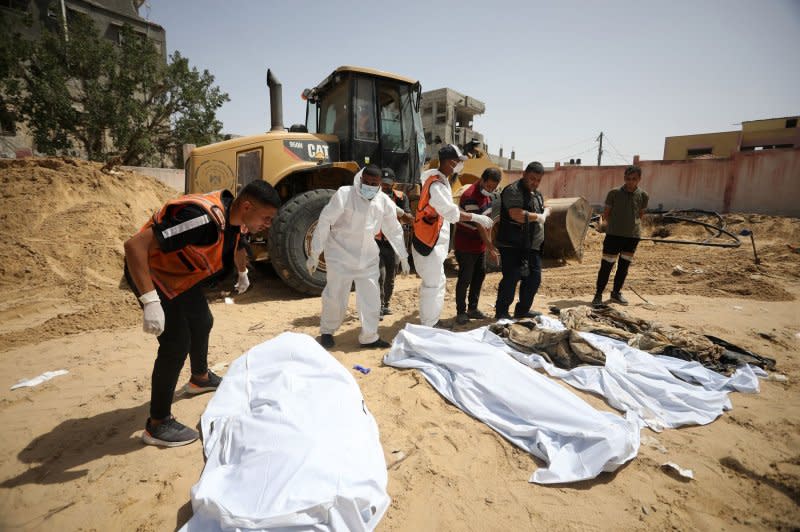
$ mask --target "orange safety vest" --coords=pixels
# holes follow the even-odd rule
[[[413,227],[414,234],[412,240],[414,247],[421,255],[426,256],[431,253],[439,237],[444,220],[442,216],[429,204],[430,198],[430,188],[434,182],[438,180],[438,174],[432,174],[423,185],[419,199]]]
[[[400,206],[400,203],[404,197],[404,193],[402,191],[394,190],[393,188],[392,192],[394,197],[393,198],[395,205]],[[384,234],[380,230],[375,238],[381,241],[385,239]]]
[[[168,202],[141,228],[140,232],[144,231],[163,220],[172,207],[192,204],[201,207],[217,225],[219,235],[215,243],[205,246],[189,245],[173,252],[165,252],[156,247],[149,252],[149,267],[153,282],[168,299],[172,299],[205,279],[222,270],[223,266],[223,255],[225,220],[225,208],[221,198],[227,191],[222,190],[204,194],[189,194]],[[239,235],[237,235],[234,249],[238,245]]]

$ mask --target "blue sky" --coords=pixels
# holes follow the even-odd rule
[[[425,91],[447,86],[485,102],[486,114],[476,117],[474,127],[484,134],[492,154],[502,145],[507,155],[513,147],[522,161],[539,160],[547,164],[580,156],[585,164],[596,164],[598,134],[605,132],[603,164],[622,164],[638,153],[642,159],[662,159],[665,136],[739,129],[741,121],[800,114],[800,0],[590,1],[539,2],[535,1],[364,1],[148,0],[139,14],[166,28],[168,51],[179,50],[198,69],[208,69],[231,99],[218,113],[226,133],[253,134],[270,129],[265,70],[270,67],[283,84],[284,124],[304,122],[305,110],[300,91],[315,85],[339,65],[351,64],[383,69],[420,80]]]

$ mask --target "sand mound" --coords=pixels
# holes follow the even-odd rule
[[[3,184],[0,204],[0,241],[4,249],[0,275],[0,348],[85,330],[133,324],[139,317],[135,301],[122,279],[123,244],[165,200],[176,195],[174,190],[150,177],[123,171],[101,172],[99,164],[66,158],[46,158],[42,159],[0,160],[0,180]]]

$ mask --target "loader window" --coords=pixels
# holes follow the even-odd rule
[[[251,182],[261,178],[261,148],[254,150],[243,152],[237,154],[237,185],[243,187]]]
[[[335,135],[342,139],[348,138],[347,95],[347,84],[341,83],[330,91],[319,103],[319,132],[325,134]]]
[[[356,126],[356,138],[362,140],[377,141],[377,128],[374,105],[374,86],[371,79],[363,78],[357,78],[355,90]]]
[[[419,136],[424,139],[421,124],[417,124],[419,115],[414,109],[414,100],[416,93],[409,86],[387,82],[378,82],[378,99],[380,122],[382,161],[384,165],[392,167],[394,171],[398,182],[408,183],[415,177],[418,157],[417,150],[417,136],[415,129],[419,126]]]

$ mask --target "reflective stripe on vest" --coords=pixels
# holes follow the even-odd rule
[[[430,188],[434,182],[438,180],[438,174],[433,174],[428,179],[423,186],[420,195],[416,214],[413,226],[414,232],[414,236],[419,242],[432,249],[438,240],[443,223],[443,217],[429,204],[430,198]]]
[[[141,232],[164,220],[171,208],[190,204],[198,206],[207,212],[206,216],[216,224],[218,231],[218,237],[215,243],[205,246],[189,245],[173,252],[165,252],[156,247],[151,250],[148,257],[151,276],[154,283],[168,299],[172,299],[207,278],[222,270],[223,266],[223,256],[225,220],[225,208],[222,198],[224,191],[217,191],[206,194],[196,194],[186,195],[168,202],[142,227]],[[239,235],[237,235],[234,250],[238,244]]]

